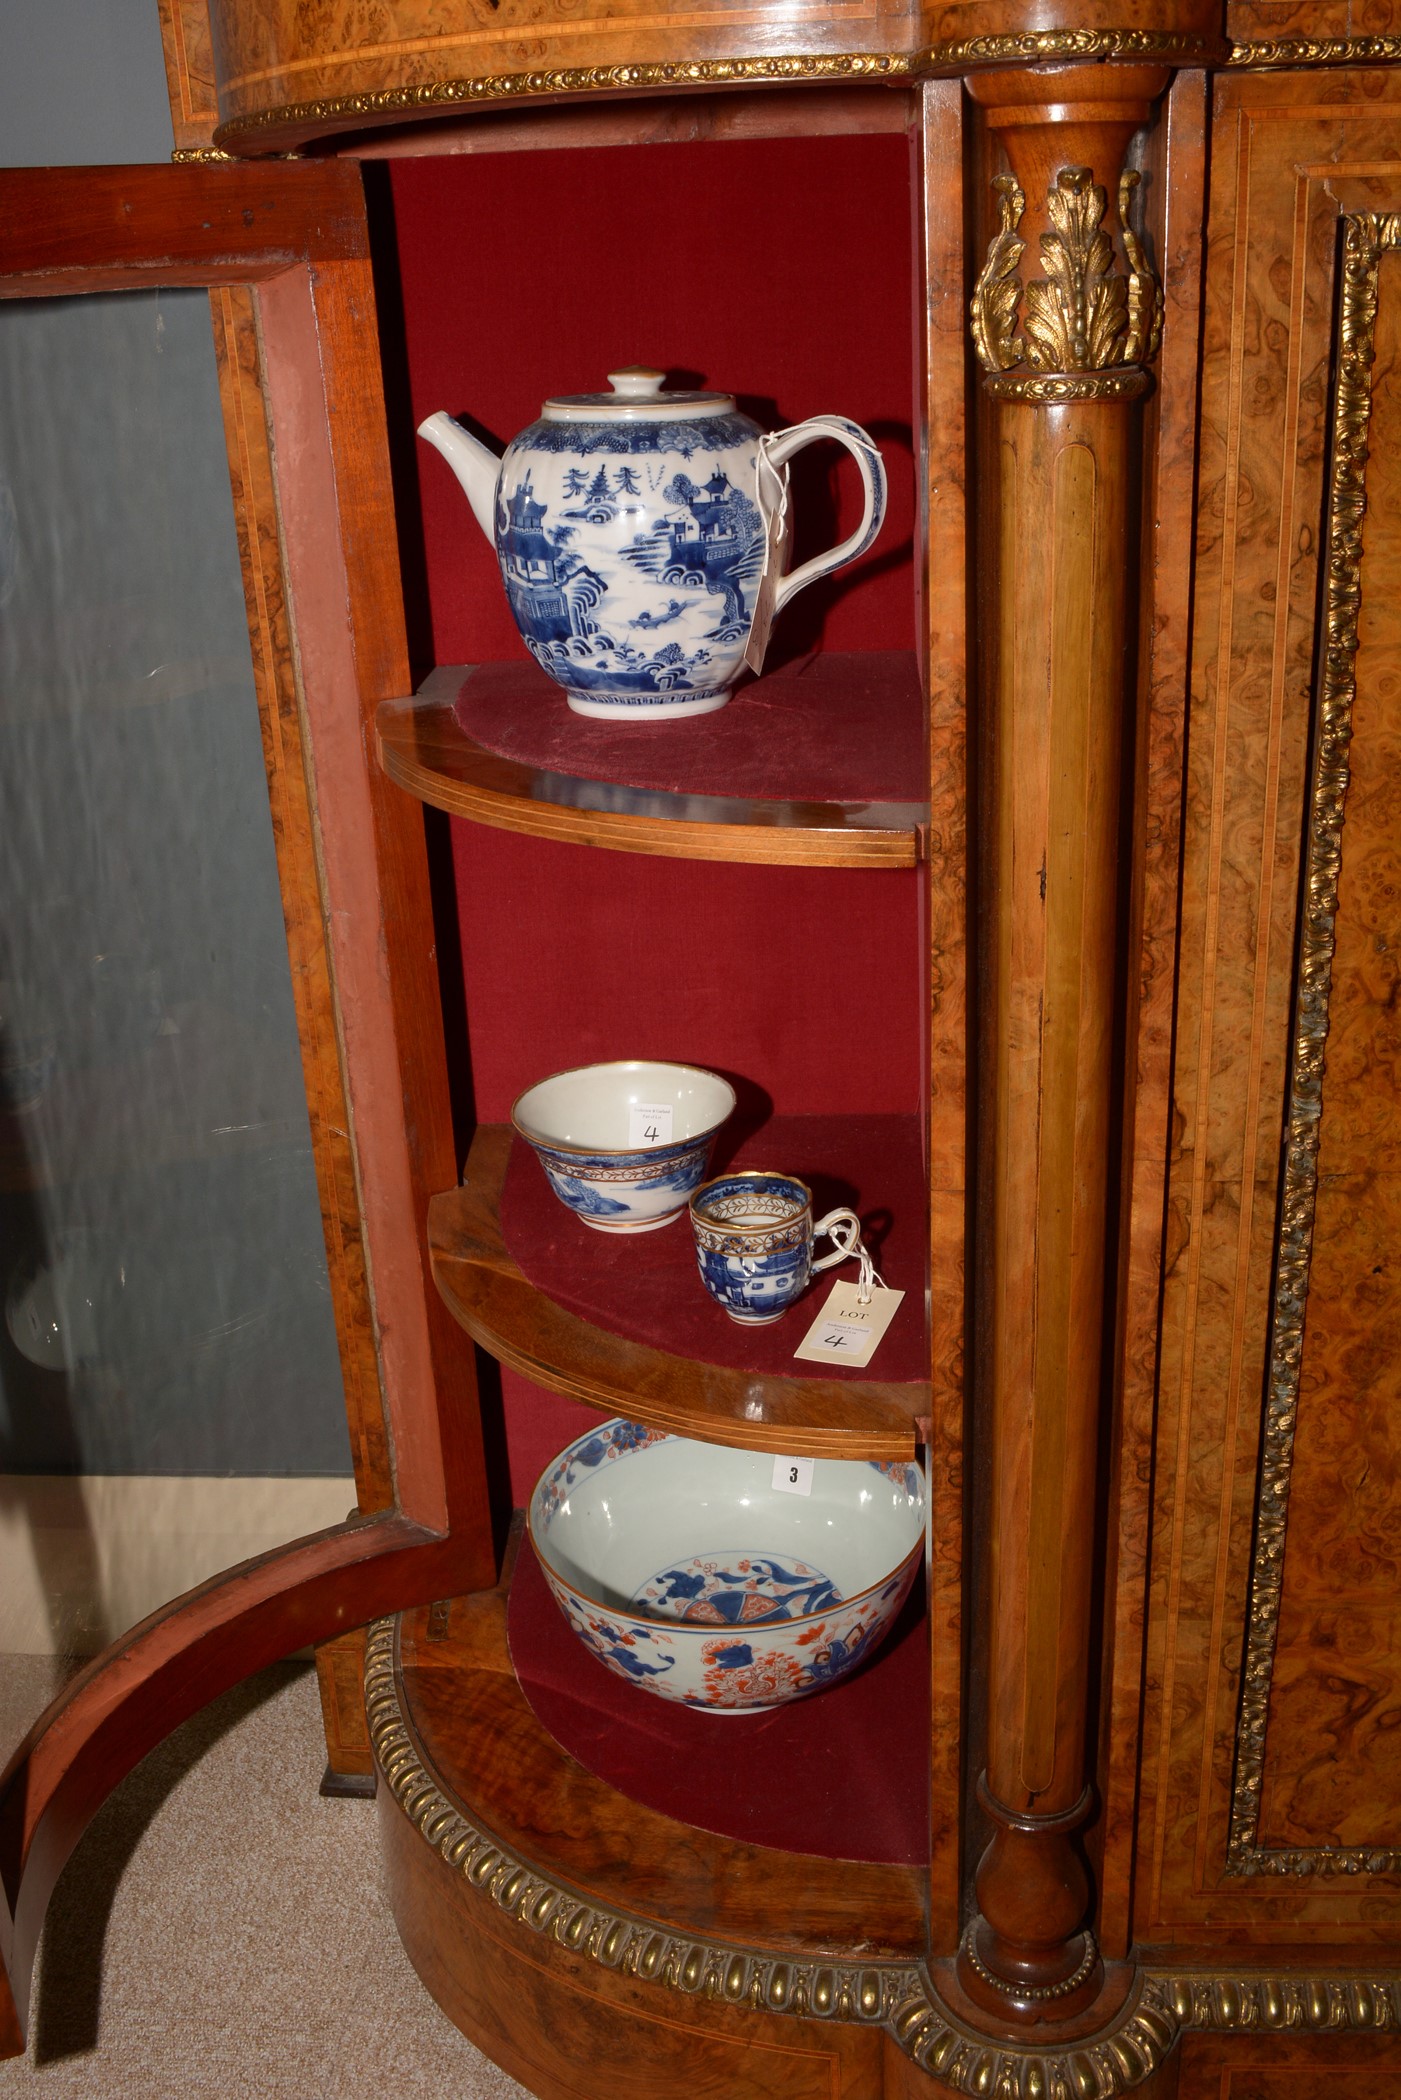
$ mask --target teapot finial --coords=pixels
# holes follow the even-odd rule
[[[653,402],[661,397],[661,389],[667,375],[665,371],[641,365],[636,365],[608,372],[607,376],[614,393],[620,402]]]

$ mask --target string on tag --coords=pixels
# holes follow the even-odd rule
[[[800,429],[836,438],[838,427],[841,433],[840,441],[850,449],[864,453],[879,474],[883,464],[879,449],[865,432],[845,418],[818,415],[797,426],[789,426],[777,431],[761,434],[758,443],[759,454],[775,476],[780,471],[772,468],[769,456],[771,449]],[[784,503],[785,511],[787,498],[785,486]]]
[[[862,1239],[859,1224],[838,1219],[829,1229],[829,1235],[845,1257],[854,1256],[858,1259],[857,1303],[867,1307],[872,1301],[874,1288],[887,1289],[884,1281],[875,1267],[871,1256]]]
[[[789,477],[785,467],[776,467],[769,456],[769,447],[784,432],[760,436],[756,459],[756,492],[764,536],[764,554],[744,660],[757,677],[761,674],[775,612],[778,587],[788,542]]]
[[[820,438],[833,438],[861,460],[867,484],[868,520],[874,489],[884,501],[885,475],[880,452],[867,433],[843,417],[820,415],[759,437],[755,462],[756,498],[764,536],[764,553],[743,661],[756,676],[761,675],[781,590],[795,582],[782,574],[789,545],[789,478],[786,461],[792,452]],[[828,573],[858,552],[857,537],[804,564],[797,573],[798,584]]]

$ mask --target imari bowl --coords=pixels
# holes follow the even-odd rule
[[[705,1178],[716,1133],[732,1112],[737,1098],[729,1083],[714,1073],[687,1065],[631,1060],[589,1066],[553,1075],[522,1093],[511,1111],[514,1127],[535,1151],[556,1196],[587,1225],[602,1232],[643,1232],[664,1226],[684,1212],[691,1194]]]
[[[665,1698],[716,1713],[760,1711],[810,1694],[842,1679],[879,1647],[909,1593],[924,1549],[924,1480],[915,1463],[816,1460],[803,1487],[807,1463],[696,1442],[616,1418],[575,1441],[549,1466],[534,1490],[527,1518],[530,1539],[556,1600],[583,1646],[623,1680]]]

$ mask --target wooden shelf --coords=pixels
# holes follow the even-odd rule
[[[570,715],[559,691],[530,665],[439,668],[415,699],[383,702],[377,712],[378,758],[391,779],[422,800],[455,816],[544,838],[669,857],[810,866],[901,868],[916,865],[928,805],[918,800],[921,704],[914,659],[894,655],[820,660],[822,674],[803,680],[800,668],[749,688],[723,711],[691,723],[613,728]],[[773,796],[754,793],[754,766],[737,756],[727,780],[726,754],[762,708],[773,743],[772,785],[782,789],[796,720],[822,736],[820,704],[840,727],[831,755],[809,760],[802,794]],[[463,728],[458,699],[472,676],[493,679],[511,702],[534,709],[524,734],[516,721],[509,752],[490,749]],[[843,752],[854,744],[885,752],[897,738],[910,757],[888,772],[903,775],[907,798],[861,800],[850,793]],[[854,685],[865,671],[868,708],[857,720],[844,719],[832,701],[846,664]],[[658,738],[686,789],[656,785]],[[619,757],[606,778],[593,771],[590,756],[604,750]],[[777,718],[767,714],[775,693],[786,703]]]
[[[915,1867],[795,1852],[721,1837],[634,1801],[574,1761],[534,1713],[517,1676],[506,1636],[514,1550],[499,1588],[401,1615],[393,1667],[393,1693],[425,1774],[439,1797],[500,1847],[527,1862],[534,1875],[586,1893],[589,1903],[658,1919],[678,1934],[761,1942],[792,1957],[860,1951],[865,1959],[922,1959],[926,1942],[923,1873]],[[859,1844],[860,1816],[852,1815],[852,1844]],[[808,1717],[820,1729],[820,1701]]]
[[[455,1316],[483,1349],[536,1383],[614,1415],[620,1413],[674,1433],[740,1447],[804,1455],[861,1459],[905,1459],[916,1455],[916,1419],[930,1408],[928,1384],[762,1374],[672,1355],[592,1324],[552,1300],[527,1279],[505,1245],[499,1210],[513,1134],[504,1126],[482,1126],[473,1140],[463,1187],[433,1197],[428,1216],[430,1254],[437,1287]]]

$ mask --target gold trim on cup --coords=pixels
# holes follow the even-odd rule
[[[809,1215],[815,1206],[812,1191],[800,1178],[777,1170],[746,1169],[728,1171],[700,1185],[692,1195],[688,1206],[694,1222],[699,1215],[697,1207],[707,1192],[722,1183],[738,1180],[783,1180],[802,1190],[806,1200],[804,1208]],[[738,1235],[770,1232],[795,1220],[803,1213],[795,1211],[783,1218],[760,1220],[748,1223],[699,1217],[699,1222],[712,1230],[720,1230]]]

